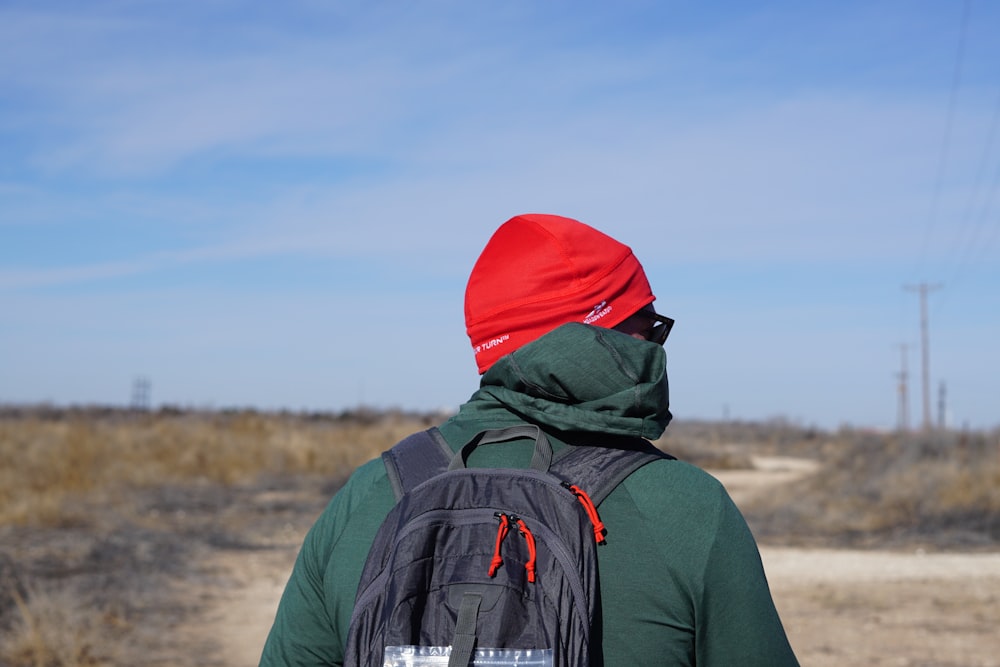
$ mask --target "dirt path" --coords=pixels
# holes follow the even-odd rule
[[[762,545],[761,554],[776,602],[791,641],[803,665],[814,667],[853,665],[884,665],[922,667],[1000,667],[1000,554],[934,553],[787,548]],[[205,614],[193,631],[222,645],[222,665],[256,665],[283,586],[294,561],[297,539],[265,552],[232,552],[220,554],[215,565],[225,572],[230,585],[210,594]],[[717,473],[739,504],[756,493],[814,472],[813,462],[776,457],[755,459],[756,470]]]
[[[763,493],[779,485],[792,482],[814,473],[819,467],[816,461],[792,457],[774,456],[752,456],[751,461],[755,468],[718,471],[711,471],[714,476],[722,482],[733,499],[738,505],[742,505],[758,494]]]
[[[205,625],[198,631],[206,638],[210,638],[221,647],[220,656],[227,667],[257,665],[269,629],[285,584],[294,562],[296,550],[288,548],[260,553],[221,555],[213,565],[225,570],[230,581],[226,589],[216,593],[201,621]]]

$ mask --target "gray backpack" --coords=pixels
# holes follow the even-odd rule
[[[347,640],[345,666],[410,667],[488,665],[522,665],[536,667],[591,665],[592,653],[600,648],[591,629],[599,615],[597,547],[606,534],[595,507],[633,471],[651,461],[669,457],[638,437],[612,447],[575,445],[564,447],[554,459],[550,442],[538,427],[530,425],[480,433],[455,455],[435,428],[410,436],[382,455],[398,501],[374,539],[360,582]],[[467,468],[466,461],[474,447],[526,437],[536,440],[531,468]]]

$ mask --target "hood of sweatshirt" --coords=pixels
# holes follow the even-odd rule
[[[561,431],[636,436],[652,440],[661,436],[671,418],[665,352],[662,346],[632,337],[610,329],[577,323],[563,325],[497,361],[482,375],[480,388],[462,408],[462,413],[492,412],[491,408],[501,407],[529,421]]]

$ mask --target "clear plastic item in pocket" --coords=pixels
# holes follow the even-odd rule
[[[476,667],[552,667],[554,658],[552,649],[509,649],[481,648],[474,651],[471,666]],[[383,667],[447,667],[452,647],[406,646],[389,646],[385,648]]]

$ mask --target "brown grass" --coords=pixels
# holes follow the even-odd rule
[[[402,436],[426,425],[431,418],[393,414],[377,416],[363,412],[323,417],[259,413],[250,411],[227,413],[138,413],[74,410],[57,412],[15,411],[0,416],[0,460],[6,462],[0,470],[0,524],[53,525],[67,520],[67,505],[76,497],[98,493],[108,495],[142,488],[195,481],[229,486],[247,482],[262,474],[298,474],[339,475],[374,456]]]
[[[68,590],[51,589],[34,593],[26,601],[16,590],[12,595],[18,612],[1,646],[0,659],[4,664],[29,667],[92,667],[117,663],[120,655],[119,631],[125,623],[109,612],[95,614],[76,593]]]

